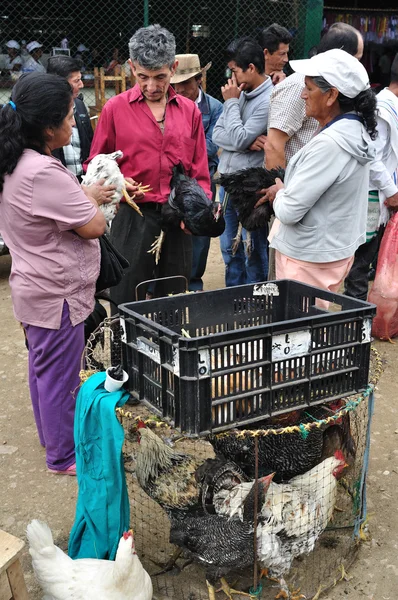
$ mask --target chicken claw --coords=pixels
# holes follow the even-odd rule
[[[225,595],[230,599],[228,600],[233,600],[231,595],[238,595],[243,596],[257,600],[257,596],[237,590],[231,588],[225,578],[220,578],[221,588],[217,590],[218,591],[216,592],[223,591]]]
[[[160,236],[157,236],[155,240],[152,244],[150,250],[147,252],[155,255],[155,264],[157,265],[159,261],[160,257],[161,250],[164,240],[165,236],[165,232],[161,230]]]
[[[300,594],[300,588],[293,590],[290,592],[284,579],[282,578],[279,583],[280,583],[281,588],[279,592],[275,597],[275,600],[278,600],[282,598],[288,600],[298,600],[305,599],[306,595]]]
[[[123,195],[127,203],[142,217],[143,217],[143,215],[140,209],[136,203],[134,202],[133,198],[130,197],[127,192],[126,189],[123,189]]]

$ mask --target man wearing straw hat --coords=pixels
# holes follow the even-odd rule
[[[199,56],[195,54],[181,54],[175,56],[178,63],[175,73],[171,80],[174,88],[177,93],[195,102],[201,113],[205,133],[207,154],[210,177],[215,174],[218,164],[218,147],[212,140],[213,129],[223,110],[222,103],[202,90],[202,80],[207,71],[211,66],[211,62],[201,69]],[[202,277],[205,271],[210,244],[210,236],[193,236],[192,241],[192,270],[189,285],[189,291],[196,291],[203,290],[203,284]],[[215,199],[215,185],[212,183],[212,194]]]

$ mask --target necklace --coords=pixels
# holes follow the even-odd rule
[[[164,132],[165,124],[165,118],[166,108],[165,110],[162,119],[158,120],[156,120],[157,124],[158,124],[160,129],[162,133]]]

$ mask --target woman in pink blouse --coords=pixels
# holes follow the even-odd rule
[[[75,401],[74,395],[79,383],[80,360],[84,347],[84,321],[93,310],[95,285],[100,265],[100,254],[98,238],[105,230],[105,220],[95,201],[84,194],[76,178],[51,154],[52,150],[69,144],[74,123],[72,89],[67,81],[51,74],[31,73],[21,77],[13,88],[11,101],[0,110],[0,218],[2,234],[12,256],[10,284],[15,317],[24,324],[29,347],[29,386],[40,442],[46,449],[47,468],[53,473],[76,474],[73,430]]]

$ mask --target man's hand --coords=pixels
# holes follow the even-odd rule
[[[256,138],[256,140],[249,146],[249,150],[254,151],[264,151],[266,140],[267,142],[267,136],[265,135],[261,135]]]
[[[286,73],[285,75],[284,71],[275,71],[270,74],[271,79],[273,84],[276,85],[282,81],[286,78]]]
[[[192,235],[191,231],[188,229],[183,221],[180,222],[180,227],[181,229],[185,234]]]
[[[384,203],[390,210],[394,212],[398,211],[398,192],[386,199]]]
[[[280,178],[276,178],[274,185],[268,188],[260,190],[257,194],[261,196],[257,202],[254,207],[255,208],[266,202],[270,202],[271,206],[275,198],[276,194],[279,190],[285,188],[283,183]]]
[[[96,183],[90,186],[86,186],[82,183],[82,188],[85,194],[90,197],[94,199],[99,206],[106,204],[111,202],[117,186],[112,185],[104,186],[105,179],[101,179]]]
[[[138,189],[140,184],[131,178],[129,177],[125,177],[125,179],[126,189],[130,196],[135,200],[141,200],[146,195]]]
[[[239,98],[244,85],[242,84],[238,86],[235,74],[233,72],[232,75],[228,80],[227,84],[221,87],[221,90],[224,101],[233,98]]]

